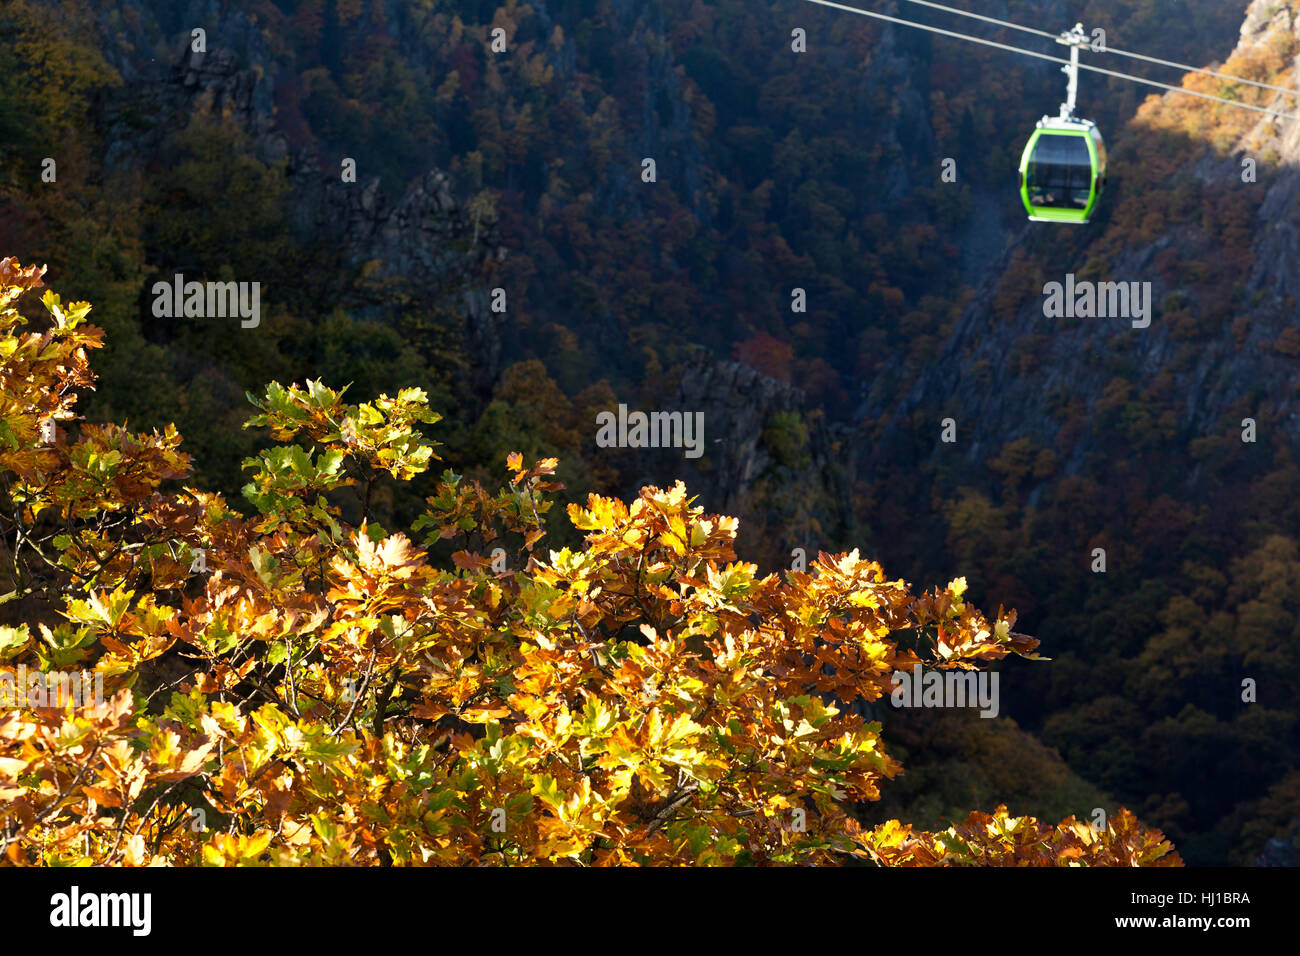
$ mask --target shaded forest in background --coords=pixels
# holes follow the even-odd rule
[[[1052,818],[1126,804],[1171,837],[1188,863],[1245,863],[1300,826],[1300,529],[1294,437],[1247,457],[1227,420],[1253,414],[1268,431],[1276,404],[1259,394],[1226,418],[1221,439],[1187,434],[1169,381],[1114,354],[1095,410],[1064,389],[1043,399],[1066,435],[1089,429],[1096,441],[1083,466],[1066,466],[1063,451],[1015,433],[974,461],[935,462],[931,408],[910,412],[921,424],[900,439],[887,396],[907,394],[940,353],[978,284],[1001,267],[996,306],[1011,313],[1064,268],[1099,274],[1126,249],[1195,222],[1210,241],[1165,257],[1156,268],[1188,289],[1188,304],[1163,303],[1182,349],[1225,334],[1240,310],[1255,203],[1184,171],[1207,147],[1226,151],[1244,123],[1179,99],[1144,112],[1145,128],[1125,127],[1146,94],[1132,85],[1089,81],[1090,111],[1112,138],[1112,189],[1091,232],[1022,234],[1014,174],[1025,134],[1063,92],[1055,67],[780,1],[626,0],[529,3],[463,0],[254,0],[228,4],[14,0],[0,13],[0,254],[50,265],[49,283],[66,297],[90,299],[109,339],[89,417],[150,428],[176,422],[207,486],[233,491],[264,436],[243,430],[245,395],[268,382],[319,378],[359,400],[412,384],[428,391],[449,466],[471,476],[497,475],[507,452],[559,457],[569,496],[629,490],[646,475],[669,485],[684,463],[596,449],[594,413],[615,406],[668,408],[697,356],[741,362],[803,396],[762,419],[763,469],[742,489],[711,479],[712,448],[689,477],[707,510],[734,494],[742,521],[741,553],[768,568],[788,564],[791,547],[863,548],[910,581],[966,575],[980,607],[1015,606],[1053,664],[1004,668],[1004,720],[884,713],[908,770],[865,815],[906,814],[921,823],[1004,797],[1014,809]],[[1146,53],[1196,64],[1227,55],[1246,3],[1094,0],[1071,15]],[[262,282],[261,327],[152,318],[150,287],[180,271],[188,278]],[[433,261],[381,214],[420,182],[436,222]],[[1000,12],[1019,22],[1067,28],[1063,3],[1008,2]],[[380,490],[375,508],[410,519],[428,487]],[[987,378],[989,391],[1035,360],[1041,343],[1023,340]],[[1091,575],[1084,554],[1102,545],[1125,573]],[[1241,704],[1240,677],[1269,678],[1260,704]],[[209,55],[197,65],[185,47],[193,26],[206,27]],[[486,289],[509,293],[503,322],[482,308]],[[1268,79],[1290,65],[1283,51],[1251,67]],[[792,27],[808,29],[810,54],[789,52]],[[488,32],[505,28],[510,53],[490,54]],[[939,181],[943,156],[958,159],[959,184]],[[39,181],[44,157],[58,157],[58,184]],[[338,183],[342,158],[357,159],[357,183]],[[658,183],[641,183],[642,158],[656,159]],[[794,287],[808,291],[807,312],[790,311]],[[998,261],[1006,240],[1021,242],[1006,267]],[[1300,338],[1277,349],[1300,359]]]

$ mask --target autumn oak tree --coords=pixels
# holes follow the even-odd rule
[[[246,462],[248,515],[218,495],[182,485],[191,467],[174,427],[151,435],[77,422],[76,399],[94,384],[88,354],[103,343],[85,302],[65,303],[48,290],[35,309],[44,269],[0,261],[1,666],[43,671],[92,670],[104,677],[104,702],[0,710],[0,858],[9,864],[716,865],[874,863],[880,865],[1179,865],[1165,838],[1120,810],[1100,830],[1071,818],[1054,827],[1000,808],[934,834],[897,822],[861,829],[852,810],[903,769],[853,705],[889,694],[893,672],[915,665],[968,669],[1014,654],[1033,658],[1037,641],[1013,631],[1014,612],[989,619],[963,600],[964,580],[918,594],[857,554],[821,555],[809,571],[761,577],[733,552],[737,520],[705,513],[684,490],[645,488],[632,503],[593,495],[566,516],[585,536],[580,550],[544,548],[557,461],[508,458],[509,484],[494,493],[447,471],[408,534],[376,526],[365,507],[378,480],[411,480],[439,459],[420,427],[438,421],[418,388],[352,405],[320,382],[266,388],[248,425],[268,429],[277,444]],[[454,548],[449,566],[437,567],[424,549],[443,542]],[[355,527],[337,502],[346,491],[363,509]]]

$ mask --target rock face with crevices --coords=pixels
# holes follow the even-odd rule
[[[709,428],[707,438],[712,483],[716,485],[722,497],[717,506],[723,509],[734,507],[743,491],[757,481],[776,461],[761,439],[773,415],[784,411],[803,412],[803,394],[787,383],[763,376],[755,370],[737,362],[714,362],[701,355],[683,371],[677,395],[670,403],[671,407],[704,411]]]
[[[846,475],[844,427],[828,426],[821,415],[809,409],[805,393],[787,382],[766,376],[740,362],[715,360],[699,349],[682,370],[674,393],[663,402],[662,409],[704,413],[704,455],[699,461],[642,454],[645,478],[663,486],[671,476],[680,477],[710,512],[742,516],[738,551],[765,568],[789,566],[793,549],[802,548],[810,561],[819,550],[857,537]]]

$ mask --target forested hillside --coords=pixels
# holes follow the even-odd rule
[[[1111,149],[1111,185],[1093,224],[1073,232],[1026,224],[1014,189],[1018,155],[1036,118],[1056,110],[1065,86],[1055,66],[785,0],[232,0],[10,0],[0,12],[0,255],[48,265],[64,298],[90,300],[107,335],[98,388],[80,407],[89,420],[181,429],[201,488],[237,490],[267,432],[244,427],[247,391],[317,378],[361,401],[419,386],[444,416],[440,453],[456,471],[486,480],[514,450],[530,461],[556,455],[570,500],[684,479],[707,509],[741,516],[738,549],[772,571],[791,565],[791,552],[858,548],[910,581],[966,577],[979,607],[1014,606],[1053,662],[1004,665],[1001,720],[878,712],[915,759],[866,814],[930,824],[1008,799],[1051,819],[1126,804],[1171,837],[1189,863],[1246,863],[1300,835],[1300,505],[1296,252],[1300,132],[1221,107],[1085,74],[1079,105],[1103,126]],[[990,13],[1049,29],[1104,27],[1112,45],[1286,85],[1300,50],[1300,3],[1235,0],[1007,0]],[[1154,283],[1153,325],[1043,318],[1041,290],[1066,276]],[[597,447],[594,415],[618,406],[703,411],[704,456]],[[179,272],[189,279],[262,283],[260,325],[156,317],[150,289]],[[369,502],[379,522],[409,525],[434,485],[419,475]],[[1198,76],[1191,87],[1264,105],[1263,94]],[[943,418],[956,420],[957,443],[939,441]],[[1244,678],[1258,681],[1259,701],[1242,703]],[[936,11],[907,10],[922,21],[950,25]],[[940,178],[943,159],[956,159],[956,183]],[[791,50],[794,29],[806,30],[807,53]],[[1241,441],[1244,418],[1256,421],[1257,442]],[[1106,548],[1106,573],[1091,569],[1096,547]],[[506,51],[491,50],[492,29],[504,29]]]

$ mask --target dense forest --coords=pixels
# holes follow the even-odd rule
[[[352,402],[419,387],[440,415],[438,454],[468,480],[495,481],[508,454],[557,459],[562,501],[684,481],[706,510],[740,517],[738,549],[766,571],[854,547],[910,582],[965,578],[977,606],[1012,608],[1052,662],[1001,663],[1002,717],[874,709],[908,769],[860,811],[866,825],[901,816],[934,828],[1001,804],[1049,819],[1128,807],[1171,838],[1188,864],[1245,864],[1300,851],[1300,504],[1296,242],[1300,142],[1294,129],[1241,112],[1088,74],[1079,102],[1107,133],[1113,174],[1096,220],[1074,231],[1024,224],[1014,185],[1019,152],[1037,117],[1055,111],[1065,85],[1054,66],[784,0],[182,0],[10,0],[0,12],[0,255],[43,265],[65,300],[89,300],[106,335],[97,387],[78,407],[87,420],[160,430],[175,422],[195,463],[188,484],[236,498],[269,431],[245,427],[249,399],[272,381],[347,385]],[[1287,86],[1300,50],[1300,3],[1209,0],[1006,0],[996,15],[1048,28],[1103,27],[1113,45]],[[1066,275],[1153,282],[1157,301],[1152,329],[1043,317],[1040,290]],[[598,448],[594,417],[619,405],[704,412],[704,455]],[[179,273],[192,280],[261,282],[260,324],[156,316],[151,289]],[[432,472],[376,487],[365,512],[389,528],[416,521],[439,478]],[[1160,80],[1262,105],[1286,102],[1221,80],[1163,72]],[[575,545],[582,535],[552,523],[552,546]],[[946,417],[956,421],[957,443],[938,439]],[[807,52],[792,50],[792,30],[806,30]],[[945,158],[956,160],[956,183],[939,176]]]

